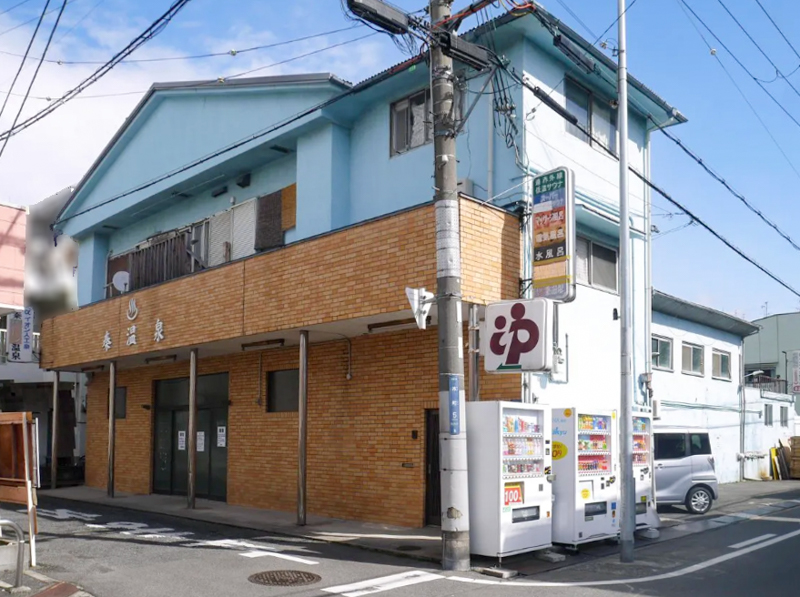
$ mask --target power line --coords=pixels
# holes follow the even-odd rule
[[[791,42],[786,36],[778,25],[766,9],[762,4],[760,0],[755,0],[755,1],[776,29],[792,50],[799,60],[800,58],[800,54]]]
[[[31,0],[22,0],[22,1],[0,12],[0,16],[1,16],[25,4]]]
[[[64,0],[62,4],[47,40],[40,60],[37,65],[24,96],[20,104],[19,108],[10,128],[10,131],[14,129],[23,111],[29,95],[38,75],[44,59],[50,46],[67,4],[68,0]],[[2,146],[0,146],[0,157],[1,157],[8,143],[10,136],[4,139]],[[41,17],[44,18],[44,11]],[[50,0],[47,0],[48,5]]]
[[[75,24],[63,34],[59,37],[56,43],[58,43],[61,41],[71,33],[97,8],[106,0],[98,0]],[[46,60],[49,62],[51,60]]]
[[[343,32],[362,27],[359,23],[351,26],[314,34],[302,37],[269,44],[250,47],[239,50],[233,49],[223,52],[216,52],[192,55],[172,56],[122,60],[119,64],[133,64],[192,60],[227,56],[233,57],[250,52],[278,47]],[[89,61],[54,59],[45,59],[45,62],[60,65],[94,65],[105,64],[105,61]],[[20,54],[0,50],[0,54],[22,58]],[[106,0],[101,0],[92,8],[95,8]],[[38,57],[29,57],[30,60],[36,60]]]
[[[627,168],[646,185],[676,207],[742,258],[761,271],[776,282],[800,298],[800,291],[796,290],[786,282],[756,261],[715,230],[698,216],[630,165]],[[582,125],[574,116],[572,123],[585,135],[600,147],[615,160],[620,160],[617,155]],[[533,91],[534,87],[523,77],[519,76],[513,69],[509,69],[500,63],[499,68],[503,69],[516,81]],[[566,120],[570,121],[564,113],[553,110],[560,116]]]
[[[82,82],[45,108],[24,121],[0,134],[0,140],[10,137],[31,126],[57,109],[75,97],[109,72],[123,59],[162,31],[167,25],[191,0],[176,0],[167,10],[124,48]]]
[[[2,36],[13,31],[31,23],[37,20],[38,17],[33,17],[33,18],[18,24],[4,31],[0,32],[0,36]],[[49,11],[45,12],[45,16],[50,14],[59,9],[55,8]],[[67,0],[67,3],[70,4],[75,2],[78,0]],[[24,3],[23,1],[20,5]]]
[[[763,128],[794,172],[800,179],[800,173],[791,160],[786,152],[771,131],[761,116],[759,112],[750,101],[733,76],[709,43],[705,36],[691,17],[679,0],[676,0],[676,3],[705,44],[709,51],[750,109]]]
[[[47,0],[45,5],[41,13],[38,21],[24,53],[18,69],[15,74],[9,89],[9,93],[6,97],[0,110],[0,118],[1,118],[9,100],[12,91],[25,65],[25,57],[27,57],[37,35],[49,5],[50,0]]]
[[[778,75],[783,78],[796,94],[800,97],[800,92],[781,72],[779,68],[750,34],[747,30],[729,9],[722,0],[718,0],[719,3],[742,31],[755,46],[764,57],[773,67]]]
[[[593,39],[598,37],[563,0],[557,0],[560,5],[576,20]]]
[[[691,7],[685,0],[679,0],[692,14],[714,38],[731,56],[734,60],[756,83],[770,98],[792,121],[796,125],[800,128],[800,123],[775,97],[764,85],[737,57],[711,29],[705,22]]]

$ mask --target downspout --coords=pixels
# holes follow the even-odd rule
[[[739,360],[738,364],[739,376],[739,395],[740,417],[740,453],[739,457],[740,471],[740,481],[745,481],[745,463],[746,443],[745,439],[746,415],[746,404],[745,383],[743,361],[743,345],[744,341],[742,338],[739,348]]]
[[[644,352],[645,360],[644,405],[652,407],[652,359],[650,355],[652,332],[652,211],[651,203],[652,199],[651,189],[648,185],[644,185],[645,229],[645,307],[644,311],[645,317],[645,337]],[[645,176],[649,181],[651,173],[651,131],[646,129],[645,136],[644,167]]]
[[[493,183],[494,171],[494,117],[493,94],[493,81],[490,81],[488,91],[489,95],[487,100],[488,106],[488,137],[487,160],[487,201],[491,201],[493,197],[493,191],[494,187]]]

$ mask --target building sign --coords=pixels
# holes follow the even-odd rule
[[[448,390],[449,415],[450,429],[450,435],[460,435],[460,397],[459,378],[452,374],[449,378]]]
[[[127,328],[127,336],[126,345],[130,346],[132,345],[136,345],[136,332],[137,326],[134,324]]]
[[[155,324],[155,328],[154,341],[158,343],[164,339],[164,329],[162,320],[157,319]]]
[[[792,394],[800,394],[800,351],[792,351],[792,386],[791,390]]]
[[[178,450],[181,451],[185,451],[186,449],[186,431],[184,430],[179,430],[178,433]]]
[[[138,309],[136,303],[136,298],[130,298],[128,310],[126,315],[128,320],[131,321],[135,320],[138,315]]]
[[[126,346],[138,346],[137,338],[138,324],[132,323],[126,329]],[[164,324],[160,318],[157,318],[154,325],[153,341],[158,344],[165,339]],[[139,313],[138,307],[135,299],[130,299],[126,315],[127,319],[132,322],[138,317]],[[113,344],[110,331],[106,331],[102,341],[102,348],[107,352],[112,348]],[[31,331],[32,329],[32,314],[31,316]]]
[[[104,350],[106,352],[111,349],[112,345],[112,341],[111,336],[109,331],[106,331],[104,335],[103,341],[102,345]]]
[[[7,337],[6,344],[7,360],[10,362],[33,362],[33,333],[34,325],[33,320],[34,316],[33,309],[29,307],[23,311],[19,311],[8,314],[7,319]]]
[[[217,447],[226,448],[226,426],[217,426],[217,441],[216,443]]]
[[[197,452],[204,452],[205,450],[205,433],[202,431],[198,431],[197,434]]]
[[[566,301],[573,299],[575,278],[574,267],[575,228],[574,203],[574,184],[572,171],[567,168],[559,168],[533,178],[533,207],[532,212],[533,226],[532,243],[534,296]]]
[[[516,373],[526,371],[542,371],[550,369],[552,360],[551,331],[551,318],[552,304],[548,299],[538,298],[495,303],[487,305],[484,327],[481,333],[481,352],[484,356],[485,371],[493,373]]]

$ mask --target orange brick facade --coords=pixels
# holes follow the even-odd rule
[[[134,346],[125,346],[126,312],[129,296],[136,296],[140,311],[137,321],[161,318],[165,324],[165,348],[200,346],[199,374],[229,372],[227,499],[228,503],[289,511],[296,507],[297,457],[297,413],[266,413],[266,371],[297,367],[299,354],[297,346],[203,358],[203,344],[216,340],[355,318],[406,310],[404,286],[435,287],[433,209],[429,205],[344,231],[91,306],[47,322],[42,329],[43,349],[51,367],[66,367],[155,350],[149,332]],[[351,377],[348,381],[348,342],[343,339],[312,343],[309,350],[308,433],[308,510],[310,514],[416,527],[424,524],[425,476],[425,409],[437,409],[437,340],[435,328],[363,335],[351,338]],[[481,304],[518,295],[520,236],[517,217],[463,199],[461,209],[464,300]],[[152,491],[154,380],[189,376],[187,361],[118,370],[117,385],[127,388],[127,417],[117,421],[115,480],[117,490],[146,494]],[[107,478],[107,427],[108,373],[96,373],[89,384],[86,460],[86,484],[103,488]],[[487,376],[481,375],[481,399],[512,399],[520,395],[520,375]],[[116,334],[114,347],[105,355],[99,342],[108,327]],[[214,313],[227,313],[225,326],[216,321],[201,304],[215,304]]]

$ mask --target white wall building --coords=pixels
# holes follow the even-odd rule
[[[769,448],[793,434],[795,413],[791,396],[744,386],[743,344],[744,338],[759,331],[757,326],[732,316],[654,290],[653,297],[652,347],[653,392],[658,417],[654,425],[703,428],[709,431],[716,462],[717,474],[721,483],[735,482],[745,479],[760,479],[769,475]]]

